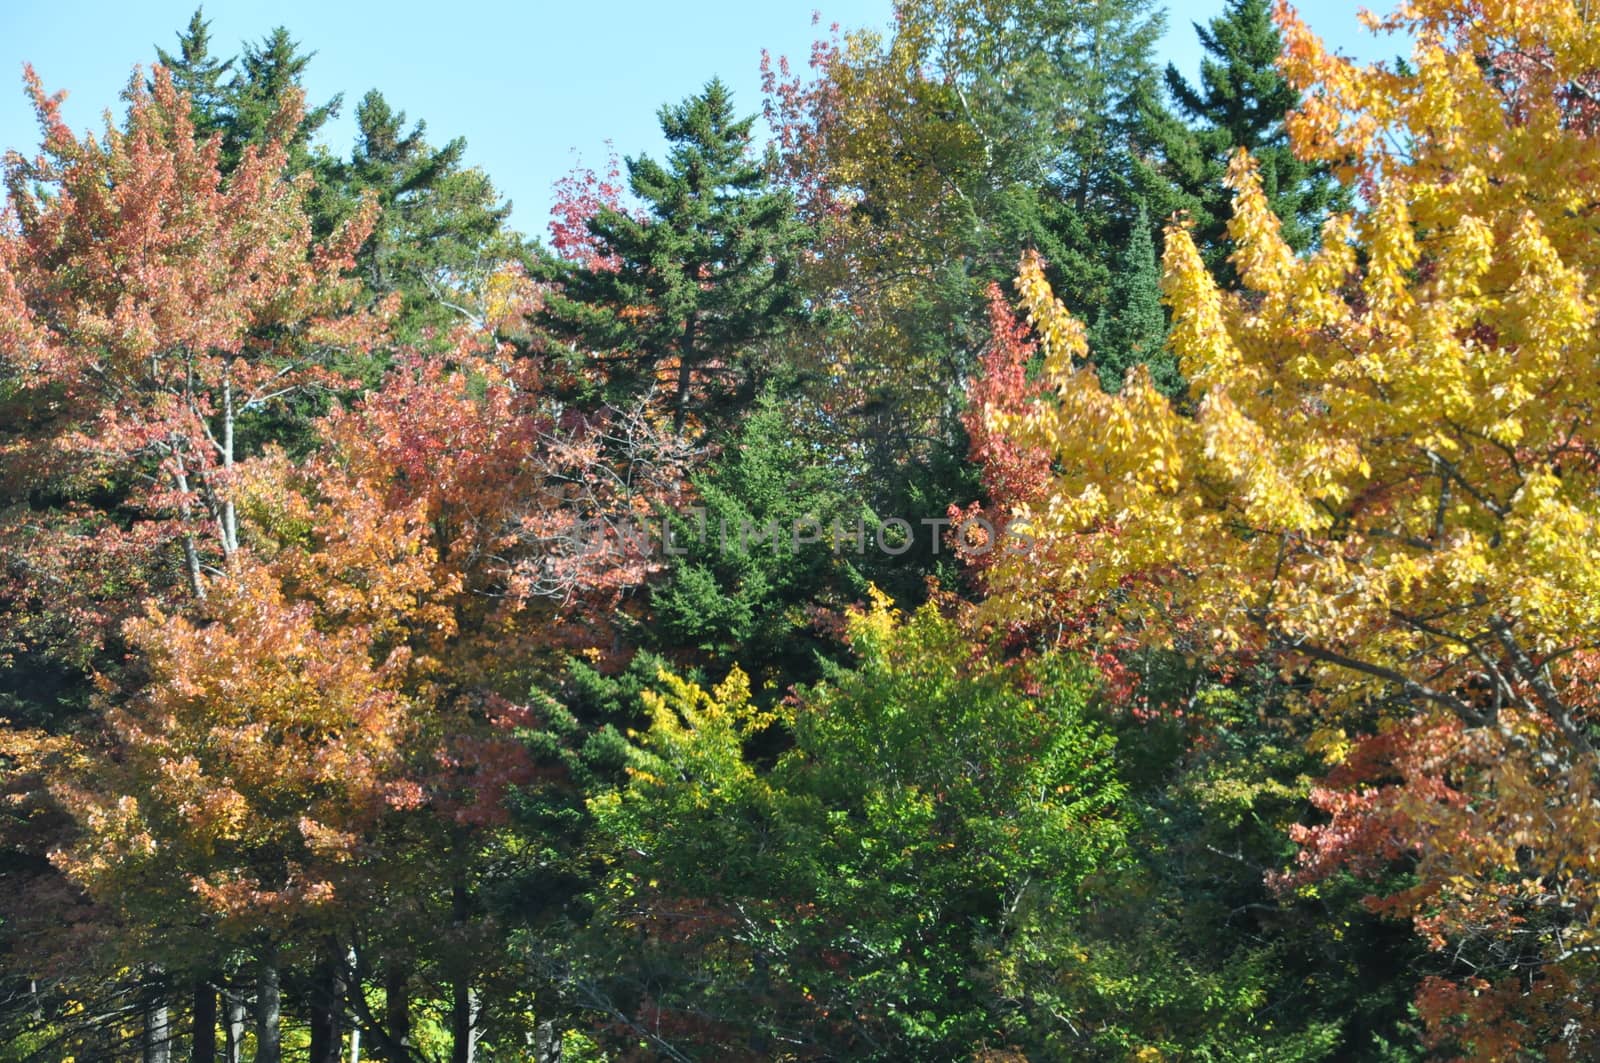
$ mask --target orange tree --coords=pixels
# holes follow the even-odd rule
[[[247,421],[298,389],[344,387],[340,354],[383,339],[381,319],[352,309],[359,293],[344,275],[371,219],[369,211],[326,246],[312,242],[304,179],[285,177],[285,144],[299,110],[290,96],[269,138],[224,178],[217,141],[195,142],[187,102],[159,69],[149,87],[135,78],[126,122],[79,141],[60,124],[56,101],[32,85],[46,140],[40,159],[9,158],[10,197],[0,243],[0,395],[21,414],[4,435],[6,506],[0,529],[9,556],[1,604],[25,622],[11,637],[36,657],[43,636],[107,646],[76,659],[98,673],[90,712],[55,736],[9,728],[0,747],[11,787],[36,830],[10,838],[27,854],[38,881],[18,896],[92,901],[106,948],[68,960],[91,996],[138,962],[165,980],[193,975],[199,1002],[234,956],[256,954],[262,1060],[276,1037],[278,968],[305,956],[343,961],[353,929],[376,936],[387,918],[469,890],[441,867],[467,872],[482,830],[501,820],[501,797],[530,770],[507,730],[524,717],[501,689],[527,690],[526,666],[555,641],[602,642],[609,613],[650,568],[645,544],[629,536],[629,522],[678,489],[678,448],[667,429],[641,416],[582,417],[553,404],[535,360],[514,360],[480,332],[514,325],[526,287],[513,269],[491,277],[480,329],[432,359],[400,354],[380,389],[312,424],[322,447],[305,459],[241,441]],[[460,1014],[471,1012],[476,971],[440,961]],[[324,976],[311,1010],[326,1050],[330,984]],[[165,1014],[153,1009],[152,1037],[167,1037]],[[45,872],[44,853],[66,879]]]
[[[355,309],[357,286],[344,275],[372,220],[366,208],[328,242],[315,242],[305,207],[306,181],[286,177],[286,144],[301,114],[298,96],[286,94],[261,140],[225,175],[216,138],[197,142],[187,100],[159,68],[150,83],[134,76],[124,122],[109,120],[102,135],[74,136],[30,70],[26,82],[41,124],[42,150],[31,159],[14,152],[5,157],[6,203],[0,218],[0,399],[7,411],[0,437],[0,490],[6,499],[0,529],[6,560],[0,594],[7,687],[23,691],[28,723],[81,732],[81,745],[9,729],[4,733],[7,790],[26,811],[11,823],[36,829],[8,834],[25,886],[12,894],[23,918],[8,929],[69,921],[42,854],[72,837],[72,827],[55,814],[87,807],[70,801],[52,810],[40,774],[52,760],[63,773],[86,767],[78,757],[118,729],[115,717],[78,716],[27,697],[33,677],[46,676],[45,692],[75,693],[97,681],[103,690],[143,681],[138,667],[124,671],[122,622],[151,605],[177,616],[201,601],[237,567],[240,551],[236,488],[251,424],[295,392],[345,383],[335,365],[382,338],[383,317]],[[83,979],[93,992],[110,992],[125,980],[100,967]],[[147,659],[158,677],[170,663],[155,653]],[[150,1018],[159,1037],[166,1021],[157,1007]],[[135,624],[126,633],[136,643],[147,634]]]
[[[639,426],[628,468],[601,467],[603,446],[627,435],[628,426],[566,421],[543,394],[537,366],[465,335],[448,361],[401,355],[381,389],[319,421],[320,452],[297,462],[274,448],[238,468],[235,480],[242,543],[229,571],[187,615],[170,615],[154,604],[123,628],[141,678],[102,697],[107,727],[55,767],[53,790],[77,827],[52,860],[130,928],[147,954],[165,958],[234,947],[256,953],[259,1036],[267,1037],[279,965],[314,957],[322,983],[309,994],[314,1043],[337,1049],[316,1035],[342,980],[364,1026],[374,1028],[359,984],[382,967],[392,996],[427,976],[450,998],[458,1050],[470,1042],[482,984],[493,972],[475,903],[476,855],[494,846],[509,789],[532,780],[535,770],[512,732],[532,715],[505,692],[523,690],[549,649],[594,637],[622,593],[642,579],[650,564],[641,544],[612,531],[653,488],[667,497],[679,483],[667,426]],[[376,1047],[392,1054],[398,1041],[375,1029]],[[334,975],[353,953],[354,970]]]

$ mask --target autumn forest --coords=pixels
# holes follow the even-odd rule
[[[385,95],[308,99],[309,53],[287,26],[233,47],[196,16],[169,27],[95,131],[71,129],[48,70],[24,73],[38,140],[5,148],[0,216],[0,1063],[585,1063],[589,1061],[1583,1061],[1600,1059],[1600,17],[1577,0],[1418,0],[1363,19],[1394,58],[1370,65],[1340,56],[1282,0],[1231,0],[1198,31],[1198,78],[1157,60],[1166,14],[1155,0],[897,0],[886,31],[820,24],[810,56],[761,55],[762,94],[742,99],[713,75],[689,99],[653,101],[665,147],[570,173],[545,231],[520,233],[492,176]],[[327,136],[335,114],[354,114],[354,144]]]

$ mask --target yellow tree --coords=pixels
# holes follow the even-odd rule
[[[1361,212],[1328,220],[1317,250],[1297,257],[1284,242],[1248,156],[1233,161],[1237,289],[1220,291],[1180,221],[1169,228],[1164,273],[1173,347],[1191,387],[1183,402],[1168,402],[1137,369],[1118,395],[1105,395],[1082,361],[1085,332],[1052,295],[1037,258],[1025,260],[1018,285],[1044,351],[1044,398],[1020,409],[988,411],[990,430],[1051,455],[1052,477],[1010,516],[1011,543],[989,570],[993,611],[1005,620],[1040,620],[1061,601],[1097,605],[1096,622],[1147,641],[1269,659],[1300,678],[1332,776],[1313,796],[1327,822],[1301,831],[1302,861],[1286,888],[1342,867],[1371,871],[1403,856],[1414,862],[1415,886],[1372,902],[1411,919],[1438,949],[1450,948],[1452,978],[1427,981],[1418,999],[1434,1046],[1472,1058],[1593,1058],[1600,1041],[1595,1005],[1600,953],[1595,668],[1600,638],[1600,466],[1593,406],[1600,389],[1600,335],[1596,334],[1600,152],[1600,31],[1574,3],[1421,0],[1374,27],[1407,32],[1417,44],[1408,67],[1361,67],[1328,53],[1286,6],[1277,12],[1288,44],[1282,66],[1308,98],[1290,124],[1299,152],[1339,164],[1364,192]]]

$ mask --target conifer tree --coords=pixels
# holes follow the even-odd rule
[[[349,160],[328,167],[329,193],[324,200],[326,228],[358,209],[363,197],[374,196],[381,213],[374,231],[357,256],[357,270],[374,297],[399,292],[404,301],[396,327],[400,339],[419,342],[427,331],[440,336],[462,317],[460,289],[477,285],[496,270],[526,258],[523,243],[508,227],[511,204],[503,200],[482,170],[462,166],[467,141],[458,137],[436,149],[425,140],[426,124],[418,120],[408,131],[406,112],[394,110],[379,90],[373,88],[356,107],[357,138]]]
[[[1183,387],[1174,359],[1164,348],[1167,326],[1160,300],[1160,272],[1147,210],[1141,203],[1128,240],[1115,260],[1111,295],[1102,307],[1091,337],[1091,356],[1106,391],[1118,391],[1128,370],[1138,364],[1148,365],[1160,391],[1175,396]]]
[[[546,317],[555,332],[598,361],[606,371],[612,399],[648,390],[653,381],[661,383],[677,429],[684,432],[692,415],[705,426],[730,408],[747,405],[756,398],[764,375],[760,363],[762,342],[782,332],[802,315],[801,294],[793,276],[797,251],[806,234],[789,193],[776,189],[763,162],[750,154],[752,117],[736,117],[729,88],[714,78],[701,94],[660,110],[661,127],[670,146],[665,165],[647,157],[627,160],[629,187],[644,207],[639,213],[603,206],[587,223],[601,254],[586,264],[554,263],[562,290],[551,298]]]
[[[315,53],[300,51],[300,44],[292,39],[286,27],[278,26],[257,45],[245,43],[235,77],[229,86],[221,129],[224,135],[223,158],[228,171],[237,163],[246,146],[266,140],[286,93],[301,88],[304,73]],[[291,172],[307,170],[312,164],[310,140],[327,121],[337,116],[343,99],[340,93],[321,106],[306,106],[293,136],[289,139]]]
[[[1224,12],[1206,26],[1194,25],[1205,52],[1198,85],[1190,85],[1172,64],[1166,68],[1166,87],[1178,110],[1176,115],[1151,108],[1147,117],[1162,159],[1158,166],[1168,210],[1185,210],[1194,223],[1193,235],[1209,266],[1229,276],[1226,260],[1232,246],[1226,234],[1232,192],[1224,185],[1229,157],[1239,148],[1247,149],[1259,164],[1263,188],[1276,215],[1282,220],[1284,239],[1297,251],[1311,245],[1327,213],[1348,207],[1348,195],[1323,164],[1297,159],[1290,147],[1284,117],[1300,104],[1301,96],[1276,66],[1284,41],[1272,18],[1269,0],[1229,0]]]
[[[1120,294],[1108,287],[1120,249],[1129,242],[1139,203],[1136,162],[1150,147],[1141,117],[1155,82],[1154,50],[1166,26],[1165,16],[1151,0],[1098,0],[1080,5],[1033,5],[1050,67],[1028,92],[1011,93],[1038,107],[1040,90],[1060,96],[1067,102],[1043,113],[1065,132],[1058,155],[1052,161],[1048,188],[1055,207],[1048,221],[1052,240],[1038,245],[1057,276],[1073,280],[1063,288],[1068,303],[1097,308]]]
[[[191,116],[197,138],[204,139],[223,128],[229,87],[224,78],[233,69],[234,59],[220,60],[211,52],[210,20],[203,18],[203,8],[197,6],[186,29],[178,34],[178,50],[175,55],[157,46],[158,60],[170,73],[174,87],[189,97]]]
[[[785,688],[798,678],[812,678],[819,650],[811,613],[821,603],[855,600],[865,593],[866,583],[857,570],[862,559],[842,540],[860,524],[863,537],[881,533],[848,491],[838,464],[821,461],[792,431],[794,412],[770,390],[743,418],[736,437],[710,468],[693,479],[700,510],[676,522],[671,561],[651,597],[651,622],[646,644],[660,652],[691,647],[739,662],[757,678]]]

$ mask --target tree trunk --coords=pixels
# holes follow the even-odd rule
[[[533,1036],[533,1063],[561,1063],[563,1039],[553,1020],[547,1020],[538,1024]]]
[[[471,985],[471,964],[470,953],[463,941],[457,943],[460,950],[452,980],[452,1003],[451,1018],[452,1040],[451,1063],[473,1063],[477,1036],[479,1001],[478,995]],[[466,925],[470,915],[470,896],[465,882],[459,878],[452,888],[452,915],[457,928],[464,938]]]
[[[217,1024],[217,990],[208,980],[201,978],[195,983],[192,1009],[193,1013],[193,1026],[191,1056],[191,1063],[215,1063],[216,1053],[215,1035]]]
[[[159,987],[155,987],[145,1002],[143,1016],[143,1063],[171,1063],[171,1028],[169,1007]]]
[[[478,1038],[478,1021],[480,1002],[479,994],[462,977],[453,987],[451,1063],[474,1063],[476,1042]]]
[[[691,393],[693,361],[692,356],[696,340],[697,322],[695,315],[691,314],[685,323],[674,403],[674,433],[681,436],[685,426]]]
[[[407,1063],[411,1042],[409,976],[408,967],[398,960],[389,960],[385,970],[385,1026],[390,1047],[391,1063]]]
[[[242,1052],[248,1013],[242,996],[233,990],[224,990],[223,995],[225,1014],[224,1036],[225,1042],[225,1063],[242,1063]]]
[[[282,1063],[281,1032],[280,1026],[281,1006],[277,950],[276,945],[269,944],[263,947],[258,964],[257,993],[255,1007],[257,1048],[253,1063]]]
[[[310,1038],[309,1063],[340,1063],[341,1051],[341,1025],[339,1019],[343,990],[342,980],[339,976],[337,962],[329,955],[324,955],[317,964],[314,973],[309,1004],[310,1016]]]
[[[223,398],[224,402],[223,419],[222,461],[225,472],[231,472],[234,465],[236,411],[234,401],[231,377],[231,365],[224,371],[223,386]],[[238,531],[236,507],[230,495],[222,500],[222,511],[219,519],[224,554],[231,559],[238,550]]]
[[[184,498],[179,507],[181,519],[185,529],[182,541],[185,560],[185,567],[192,595],[198,600],[206,599],[206,591],[197,542],[192,531],[188,530],[192,512],[189,496],[189,482],[181,456],[174,451],[173,459],[175,467],[174,485]]]

